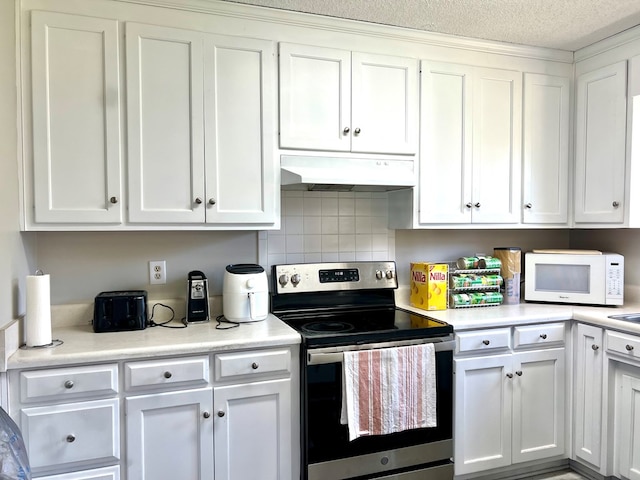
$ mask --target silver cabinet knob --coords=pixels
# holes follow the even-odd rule
[[[68,380],[64,382],[64,387],[67,389],[72,389],[74,386],[74,382],[72,380]]]
[[[514,378],[513,377],[513,374],[511,373],[507,373],[506,376],[510,379]]]
[[[593,349],[591,350],[597,351],[599,348],[599,346],[595,344],[592,344],[591,348]]]
[[[218,417],[223,417],[225,416],[225,412],[221,410],[217,412]]]
[[[164,378],[168,379],[172,377],[172,373],[169,371],[165,371],[163,375],[164,377]]]
[[[531,203],[527,203],[526,205],[525,203],[525,207],[526,209],[530,209],[532,208],[532,204]]]
[[[259,368],[259,364],[255,362],[253,362],[251,366],[253,368],[251,369],[257,370]]]
[[[202,199],[200,197],[196,197],[194,201],[195,201],[195,203],[199,205],[202,204]]]
[[[484,340],[481,342],[485,345],[489,345],[490,344],[490,340]]]
[[[544,334],[544,333],[540,335],[540,338],[544,340],[547,339],[547,334]]]
[[[515,373],[517,374],[515,375],[522,376],[523,372],[521,371],[516,371]]]
[[[67,434],[66,440],[68,443],[72,443],[76,440],[76,436],[73,434],[69,434],[68,436]]]
[[[465,204],[466,208],[470,208],[468,209],[472,208],[473,204],[470,202],[469,202]]]
[[[618,201],[614,201],[612,204],[612,205],[614,208],[618,208],[620,204]]]
[[[634,350],[634,346],[629,344],[628,343],[625,347],[627,351],[630,351]]]
[[[208,202],[210,205],[214,205],[216,204],[216,200],[214,198],[210,198],[208,201]]]
[[[475,203],[474,205],[476,208],[480,208],[481,206],[480,202]]]
[[[356,136],[360,134],[361,133],[361,129],[359,128],[355,128],[354,132],[354,136],[355,134]]]
[[[110,196],[109,202],[113,204],[117,204],[118,202],[118,201],[117,197],[113,196],[111,198]]]
[[[343,134],[347,135],[348,133],[349,135],[350,129],[349,127],[345,127],[343,130]]]
[[[206,419],[210,418],[211,415],[210,412],[206,411],[203,412],[203,417]]]

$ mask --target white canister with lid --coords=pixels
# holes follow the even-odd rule
[[[223,314],[226,320],[233,322],[250,322],[264,320],[268,314],[269,297],[267,276],[264,268],[256,264],[234,264],[226,266],[223,282]]]

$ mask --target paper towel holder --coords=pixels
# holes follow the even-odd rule
[[[53,348],[63,344],[64,342],[61,340],[57,339],[53,339],[51,343],[43,345],[39,345],[29,346],[26,343],[21,345],[20,346],[19,348],[23,350],[33,350],[47,348]]]

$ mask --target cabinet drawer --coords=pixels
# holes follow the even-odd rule
[[[88,470],[84,470],[76,472],[70,472],[57,475],[38,477],[38,480],[120,480],[120,475],[119,466],[111,466],[102,468]]]
[[[563,345],[565,341],[565,327],[564,323],[551,323],[547,324],[543,324],[524,326],[519,326],[514,328],[514,349],[525,347],[539,347],[547,345],[554,346]]]
[[[619,332],[611,331],[606,331],[606,343],[608,352],[616,353],[635,358],[640,358],[640,337]]]
[[[28,408],[21,410],[21,428],[27,449],[31,467],[34,473],[46,468],[79,462],[98,461],[117,461],[120,455],[119,416],[119,407],[118,398],[53,406]]]
[[[126,390],[149,386],[167,385],[180,384],[181,386],[186,384],[195,385],[205,385],[209,383],[209,359],[207,356],[178,359],[132,362],[129,362],[124,365],[125,387]]]
[[[44,400],[54,397],[58,400],[65,398],[71,398],[89,394],[96,395],[110,395],[118,392],[118,372],[117,365],[112,364],[108,365],[95,365],[83,367],[73,367],[32,371],[25,371],[20,373],[20,396],[22,403]]]
[[[510,344],[510,328],[498,328],[478,331],[456,333],[458,344],[458,352],[468,352],[488,350],[503,349],[509,348]]]
[[[233,377],[249,375],[283,373],[290,372],[290,351],[286,349],[267,351],[217,354],[215,357],[215,380],[221,380]]]

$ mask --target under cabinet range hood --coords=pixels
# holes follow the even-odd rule
[[[414,159],[341,158],[343,157],[281,155],[281,185],[286,189],[326,191],[389,191],[410,188],[416,186]]]

